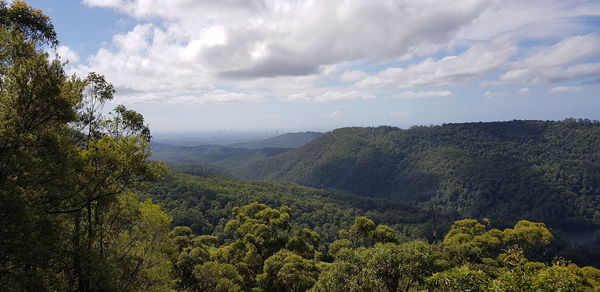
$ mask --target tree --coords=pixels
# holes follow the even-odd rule
[[[197,266],[194,270],[194,276],[196,279],[198,284],[192,287],[192,291],[204,291],[227,292],[242,291],[243,279],[238,273],[234,265],[210,261]]]
[[[23,34],[29,41],[31,41],[37,45],[44,45],[49,44],[56,47],[59,44],[56,33],[49,17],[42,12],[41,10],[32,8],[24,1],[14,1],[9,5],[3,0],[0,3],[0,25],[5,26],[5,28],[17,30]]]
[[[264,263],[263,272],[257,276],[257,284],[266,291],[305,291],[312,287],[318,278],[319,272],[316,265],[316,261],[306,259],[286,249],[282,249],[272,256],[267,259]]]
[[[488,276],[482,270],[473,270],[466,266],[461,266],[453,269],[437,273],[427,279],[428,282],[434,287],[434,291],[487,291],[487,286],[490,280]]]
[[[171,219],[152,202],[139,202],[134,193],[142,181],[154,179],[164,171],[164,164],[148,162],[150,135],[141,115],[120,106],[108,117],[103,117],[99,110],[106,100],[111,100],[114,89],[101,75],[91,73],[87,79],[66,76],[61,63],[55,59],[51,61],[41,47],[48,44],[55,46],[58,42],[49,18],[20,0],[8,5],[2,0],[0,7],[0,218],[0,286],[9,290],[77,290],[81,291],[102,290],[132,290],[144,287],[167,287],[170,280],[170,263],[166,258],[170,248],[166,239],[167,228]]]
[[[227,245],[223,246],[219,249],[218,256],[222,262],[232,264],[242,271],[246,285],[250,287],[254,286],[256,275],[262,271],[264,261],[281,249],[284,248],[288,240],[291,218],[291,210],[285,206],[278,209],[272,209],[263,204],[253,203],[249,205],[241,207],[237,207],[233,209],[234,219],[230,220],[225,226],[224,232],[233,237],[234,241]]]

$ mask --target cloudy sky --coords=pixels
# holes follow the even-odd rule
[[[424,125],[454,122],[524,119],[563,119],[569,117],[600,119],[600,1],[566,0],[313,0],[100,0],[66,1],[36,0],[28,2],[52,17],[61,42],[58,52],[62,59],[69,61],[68,70],[79,75],[94,71],[105,75],[118,89],[116,101],[143,113],[154,131],[189,131],[213,129],[242,129],[325,130],[337,127],[389,125],[399,126]]]

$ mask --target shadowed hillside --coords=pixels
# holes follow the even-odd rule
[[[407,130],[391,127],[337,129],[323,135],[301,148],[255,162],[231,172],[239,178],[292,182],[317,188],[346,190],[359,195],[422,203],[430,202],[448,213],[457,213],[463,216],[490,217],[496,220],[512,220],[519,218],[538,220],[562,227],[587,227],[600,225],[600,123],[587,120],[566,120],[562,122],[520,121],[481,123],[447,124],[442,126],[416,127]]]

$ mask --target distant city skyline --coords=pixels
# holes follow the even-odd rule
[[[458,1],[342,1],[291,1],[277,0],[191,1],[105,0],[59,1],[38,0],[27,2],[52,17],[61,44],[55,53],[68,63],[66,71],[83,76],[92,71],[104,74],[117,90],[116,100],[109,107],[121,103],[142,113],[155,133],[184,133],[220,130],[251,131],[324,131],[339,127],[388,125],[404,127],[459,122],[494,121],[520,119],[560,120],[571,117],[600,120],[600,2],[547,0],[515,1],[462,0]]]

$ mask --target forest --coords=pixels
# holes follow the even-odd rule
[[[177,160],[170,160],[168,154],[176,155],[174,151],[162,148],[162,158],[180,170],[193,173],[206,173],[218,166],[212,173],[244,179],[289,182],[321,189],[344,191],[363,196],[397,201],[427,208],[432,205],[448,216],[487,218],[509,225],[520,219],[545,222],[551,226],[571,231],[596,230],[600,227],[600,158],[600,122],[581,119],[567,119],[562,121],[520,121],[468,123],[413,127],[405,130],[393,127],[359,128],[340,128],[322,135],[302,147],[279,153],[247,156],[233,155],[214,164],[207,163],[211,156],[188,152]]]
[[[49,16],[21,1],[0,2],[0,291],[598,291],[600,287],[600,269],[597,263],[583,264],[568,256],[568,249],[559,250],[559,239],[545,223],[525,220],[497,224],[494,219],[457,217],[441,209],[442,204],[430,203],[429,208],[379,196],[365,197],[342,191],[320,190],[289,183],[249,182],[215,176],[185,174],[169,169],[164,162],[151,160],[151,133],[142,115],[121,105],[105,110],[105,105],[114,98],[115,88],[104,76],[93,72],[84,77],[69,76],[60,60],[48,53],[46,48],[58,46],[59,41]],[[562,127],[586,133],[568,140],[575,150],[570,157],[586,154],[597,145],[586,144],[598,139],[596,122],[559,122]],[[563,160],[547,158],[555,162],[560,180],[583,178],[589,193],[578,190],[580,211],[594,211],[593,196],[597,182],[587,182],[596,162],[573,176],[563,173]],[[584,227],[596,224],[582,213]],[[383,132],[394,129],[377,128],[363,131]],[[332,138],[326,134],[314,141]],[[332,132],[341,137],[342,130]]]

